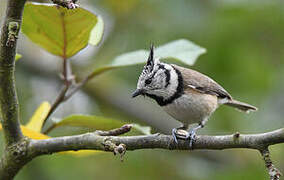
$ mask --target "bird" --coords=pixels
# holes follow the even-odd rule
[[[182,126],[172,129],[172,135],[176,144],[178,144],[178,139],[189,140],[189,147],[193,149],[193,144],[196,140],[196,133],[198,129],[203,128],[210,117],[220,105],[227,105],[244,112],[256,111],[257,108],[246,103],[235,100],[222,86],[209,77],[195,70],[179,66],[175,64],[170,64],[161,62],[159,57],[154,57],[154,47],[152,43],[150,48],[150,52],[146,63],[139,77],[136,90],[133,92],[132,97],[136,97],[140,95],[146,96],[155,100],[162,108],[162,109],[172,117],[182,123]],[[178,132],[179,130],[183,130],[187,132],[184,137],[180,136]],[[188,128],[195,124],[198,125],[190,129]]]

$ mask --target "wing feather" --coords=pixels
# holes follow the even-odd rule
[[[205,75],[196,71],[191,69],[185,68],[172,64],[172,66],[180,71],[183,77],[184,88],[186,89],[188,88],[195,89],[202,93],[207,94],[215,95],[219,98],[227,98],[231,100],[232,98],[231,96],[225,89],[212,79]]]

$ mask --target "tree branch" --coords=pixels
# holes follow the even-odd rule
[[[280,171],[276,168],[275,167],[270,157],[270,153],[268,149],[269,148],[264,148],[266,149],[260,150],[260,152],[263,157],[263,159],[265,163],[266,168],[267,168],[270,179],[271,180],[279,180],[281,175],[282,175]]]
[[[119,128],[107,131],[103,131],[99,130],[95,131],[95,133],[101,136],[116,136],[124,134],[130,131],[132,127],[132,125],[130,124],[126,124]]]
[[[32,156],[35,156],[71,150],[78,151],[76,150],[89,149],[107,151],[122,155],[120,160],[127,150],[150,149],[159,148],[159,149],[180,150],[191,150],[187,141],[179,140],[178,146],[175,143],[172,136],[168,135],[155,134],[146,136],[125,136],[121,137],[113,136],[101,136],[104,135],[116,135],[127,132],[128,126],[124,126],[118,129],[104,132],[105,133],[99,133],[102,131],[97,131],[80,135],[60,137],[42,140],[31,140],[28,148],[31,152]],[[264,159],[271,180],[279,180],[281,174],[279,170],[274,167],[269,155],[268,146],[276,144],[284,143],[284,128],[269,132],[256,134],[242,134],[236,133],[231,135],[213,136],[201,135],[196,137],[196,140],[193,146],[194,149],[200,149],[219,150],[235,148],[242,148],[255,149],[260,151]],[[122,132],[120,133],[109,133],[111,132]]]
[[[22,138],[21,140],[9,146],[7,146],[5,150],[1,159],[0,166],[0,180],[12,180],[14,177],[22,167],[34,158],[34,157],[26,153],[29,153],[28,146],[30,139],[26,138]]]
[[[29,145],[32,150],[37,154],[49,154],[62,151],[73,150],[75,151],[83,149],[92,149],[96,150],[109,151],[104,145],[106,141],[110,141],[115,144],[124,144],[128,150],[147,149],[152,149],[157,148],[161,149],[178,150],[190,150],[188,142],[179,139],[179,145],[176,145],[173,140],[172,136],[166,135],[157,134],[145,136],[125,136],[121,137],[113,136],[100,136],[95,132],[93,133],[88,133],[80,135],[60,137],[42,140],[31,140]],[[253,149],[262,150],[271,145],[282,143],[284,143],[284,128],[265,133],[246,135],[241,134],[237,135],[209,136],[203,135],[197,136],[196,141],[194,144],[194,149],[203,149],[218,150],[234,148],[246,148]]]
[[[20,129],[19,118],[18,101],[16,93],[14,73],[15,69],[15,59],[17,39],[21,24],[22,14],[26,0],[10,0],[7,5],[6,16],[2,27],[0,43],[0,99],[1,117],[2,115],[1,121],[4,133],[6,145],[10,145],[20,140],[23,136]]]

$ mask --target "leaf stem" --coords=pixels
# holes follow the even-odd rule
[[[73,77],[69,61],[68,60],[64,58],[63,61],[63,75],[64,85],[62,89],[57,97],[55,101],[52,105],[50,110],[43,123],[43,127],[45,125],[48,119],[54,112],[59,106],[59,105],[65,101],[65,97],[67,92],[70,87],[70,86],[72,83],[74,78]]]
[[[68,100],[71,96],[72,96],[82,87],[91,79],[90,76],[88,76],[84,78],[80,83],[76,84],[74,88],[71,90],[70,89],[70,93],[65,96],[64,101]]]
[[[47,127],[49,128],[44,131],[43,130],[43,134],[47,134],[53,130],[56,126],[54,122],[50,127]]]
[[[74,77],[72,74],[72,70],[70,64],[70,63],[67,59],[66,53],[67,45],[67,40],[66,27],[64,18],[65,14],[62,12],[60,15],[62,16],[62,20],[61,25],[62,25],[63,41],[63,56],[62,54],[63,64],[62,73],[63,77],[64,85],[62,89],[57,97],[55,101],[52,105],[50,110],[43,123],[43,127],[45,125],[48,119],[59,106],[59,105],[65,101],[65,98],[66,94],[70,87],[74,82]]]

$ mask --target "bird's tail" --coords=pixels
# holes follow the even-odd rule
[[[249,113],[251,111],[256,111],[257,109],[257,108],[253,106],[246,103],[245,103],[235,100],[231,99],[233,100],[229,100],[228,102],[224,103],[229,106],[234,107],[238,109],[247,113]]]

